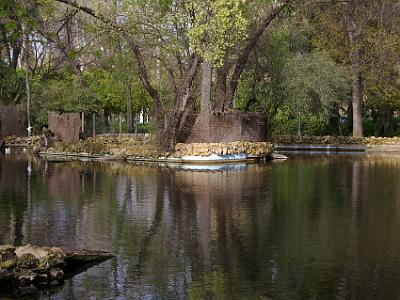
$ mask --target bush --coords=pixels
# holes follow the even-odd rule
[[[154,133],[156,130],[156,126],[155,124],[150,122],[151,123],[141,123],[137,124],[137,133],[141,134],[150,133]]]
[[[275,121],[273,125],[273,135],[297,135],[298,127],[298,120],[297,115],[288,109],[283,109],[285,110],[281,110],[277,113]],[[301,129],[302,135],[309,136],[320,136],[328,134],[329,131],[327,121],[323,116],[307,113],[300,116],[301,125]]]

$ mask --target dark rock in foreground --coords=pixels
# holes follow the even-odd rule
[[[54,286],[62,284],[64,280],[84,271],[93,266],[112,257],[111,253],[100,251],[78,250],[71,250],[54,247],[39,247],[33,246],[29,245],[18,247],[4,245],[0,246],[0,294],[5,287],[9,290],[13,288],[40,287]]]

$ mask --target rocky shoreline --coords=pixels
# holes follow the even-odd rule
[[[176,144],[174,151],[168,152],[160,151],[155,140],[147,136],[136,136],[128,135],[120,136],[99,135],[94,139],[90,138],[74,143],[57,142],[47,148],[41,147],[41,138],[37,136],[28,138],[7,137],[3,139],[6,147],[24,147],[33,149],[33,152],[41,156],[60,156],[84,158],[102,160],[120,160],[162,162],[166,161],[185,162],[207,161],[212,162],[255,160],[271,159],[274,148],[274,144],[266,142],[243,142]],[[385,138],[381,137],[373,137],[359,138],[326,136],[308,137],[286,136],[279,136],[274,138],[275,149],[279,151],[285,147],[306,151],[311,147],[318,148],[322,151],[335,151],[332,149],[350,149],[349,151],[354,151],[371,153],[378,152],[400,153],[400,137]]]
[[[0,245],[0,279],[1,287],[4,283],[10,287],[15,286],[52,286],[62,284],[64,280],[78,273],[85,266],[89,267],[93,265],[109,259],[113,256],[110,253],[101,251],[75,250],[70,250],[54,247],[40,247],[29,245],[17,247],[9,245]]]
[[[263,159],[271,156],[273,148],[272,143],[262,142],[241,142],[219,143],[205,143],[177,144],[172,152],[164,152],[159,150],[155,141],[144,136],[140,138],[129,137],[121,137],[99,136],[94,139],[90,138],[74,143],[57,142],[47,148],[40,145],[40,138],[36,137],[27,139],[19,138],[13,139],[9,138],[5,140],[7,146],[24,146],[33,149],[34,152],[42,156],[70,156],[107,160],[140,160],[163,161],[218,161],[249,160]]]
[[[290,136],[276,136],[273,140],[273,144],[288,145],[354,145],[363,146],[386,145],[400,145],[400,137],[369,137],[355,138],[348,136]]]

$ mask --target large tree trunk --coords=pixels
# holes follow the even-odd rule
[[[216,99],[214,111],[224,111],[224,107],[226,99],[226,85],[227,75],[226,68],[223,67],[216,70],[216,86],[215,97]]]
[[[352,102],[353,124],[353,137],[363,137],[362,122],[362,113],[363,91],[362,68],[362,61],[360,44],[361,34],[361,25],[356,23],[357,3],[355,0],[344,2],[343,13],[343,21],[348,35],[350,48],[349,56],[353,75],[354,77],[352,85]]]
[[[353,80],[352,89],[352,100],[353,122],[353,137],[362,137],[363,135],[362,122],[362,105],[363,93],[362,80],[361,76],[358,76],[357,78]]]
[[[201,94],[201,112],[206,112],[204,111],[210,112],[211,110],[211,89],[212,73],[212,69],[211,65],[207,62],[203,62],[202,67],[202,73]]]
[[[347,127],[350,133],[351,131],[352,133],[353,123],[352,124],[353,117],[352,100],[348,100],[347,107]]]
[[[227,77],[228,75],[229,62],[228,57],[229,59],[229,54],[228,50],[226,50],[224,58],[224,62],[222,66],[216,69],[216,79],[215,83],[216,87],[215,94],[215,101],[214,110],[220,112],[224,111],[224,108],[226,100]]]
[[[134,54],[136,59],[139,72],[139,76],[142,83],[145,89],[151,97],[153,101],[153,114],[155,118],[157,125],[161,128],[164,123],[164,113],[162,107],[161,99],[159,91],[152,85],[150,81],[148,72],[140,48],[132,38],[124,32],[126,38]]]
[[[189,64],[182,77],[179,90],[175,98],[175,104],[172,113],[169,117],[166,123],[159,91],[151,84],[149,73],[142,54],[141,49],[134,36],[127,32],[113,20],[96,12],[89,7],[83,6],[72,0],[55,0],[76,8],[80,11],[84,12],[99,20],[124,37],[135,57],[140,78],[144,87],[151,97],[153,101],[153,114],[161,132],[163,132],[164,136],[163,140],[168,143],[170,149],[173,147],[179,136],[179,132],[184,126],[189,110],[193,108],[193,103],[194,99],[192,86],[195,79],[200,61],[194,54],[191,58]],[[232,107],[234,95],[240,78],[252,50],[267,27],[283,8],[287,5],[290,0],[284,0],[280,3],[274,2],[270,7],[269,11],[265,17],[256,28],[249,36],[242,51],[238,56],[237,61],[232,70],[229,80],[229,84],[224,85],[227,87],[225,100],[222,106],[224,110]]]
[[[163,143],[166,148],[171,151],[174,147],[175,144],[179,139],[181,131],[185,128],[184,123],[185,125],[190,110],[193,109],[193,105],[195,100],[194,93],[194,87],[195,79],[197,75],[201,61],[201,59],[193,54],[186,69],[179,89],[179,93],[175,101],[175,104],[171,115],[167,116],[166,125],[164,129]]]

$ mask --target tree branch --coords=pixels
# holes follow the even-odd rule
[[[225,106],[231,108],[233,105],[233,100],[238,84],[240,78],[243,72],[250,55],[252,51],[255,47],[257,43],[266,29],[270,24],[284,8],[288,5],[291,0],[285,0],[279,4],[273,3],[270,8],[269,12],[262,20],[259,25],[255,30],[251,32],[245,43],[244,47],[237,59],[234,65],[231,77],[230,78],[227,93],[227,102]]]
[[[136,59],[139,71],[139,76],[147,92],[149,93],[153,100],[153,108],[156,119],[158,124],[163,124],[163,113],[160,95],[157,89],[153,87],[150,81],[148,72],[142,55],[141,50],[135,39],[127,32],[121,27],[112,20],[96,12],[92,9],[88,7],[80,5],[74,0],[55,0],[55,1],[66,4],[86,13],[91,16],[100,21],[114,30],[122,36],[126,40]]]

